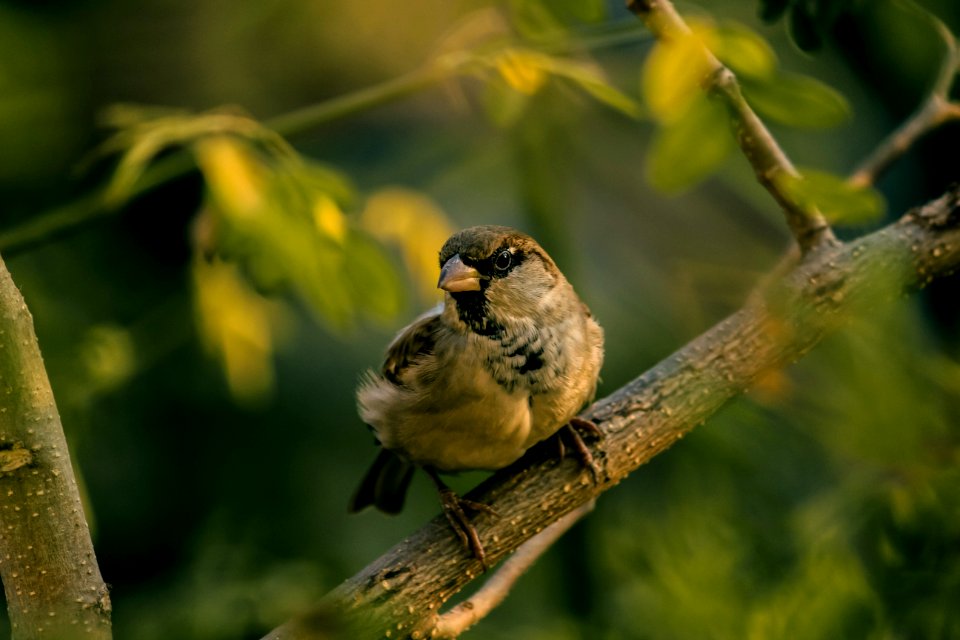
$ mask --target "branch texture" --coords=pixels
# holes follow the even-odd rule
[[[75,639],[108,640],[111,636],[109,595],[99,571],[59,417],[35,335],[32,318],[2,259],[0,259],[0,526],[0,568],[14,640]]]
[[[920,288],[936,277],[953,272],[960,264],[960,189],[958,185],[936,200],[905,215],[900,221],[847,245],[827,247],[812,254],[742,308],[621,389],[593,405],[582,415],[599,425],[606,435],[595,455],[604,473],[597,484],[572,460],[558,463],[536,447],[518,463],[495,474],[467,496],[491,505],[501,517],[478,516],[476,523],[490,563],[503,559],[540,531],[619,483],[627,475],[678,440],[765,374],[796,361],[853,314],[898,299],[905,290]],[[321,602],[321,610],[345,615],[355,638],[426,638],[438,634],[439,608],[481,572],[480,564],[462,549],[441,515],[333,591]],[[272,640],[312,638],[307,625],[294,620],[266,636]],[[318,612],[303,620],[324,616]]]

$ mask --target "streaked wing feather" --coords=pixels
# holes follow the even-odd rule
[[[436,335],[441,323],[440,316],[443,307],[439,306],[423,314],[398,334],[388,347],[382,370],[383,377],[397,385],[403,385],[403,373],[412,362],[420,356],[432,353],[436,342]]]

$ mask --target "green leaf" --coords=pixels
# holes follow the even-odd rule
[[[872,187],[857,187],[852,185],[843,178],[827,172],[813,169],[803,169],[798,176],[784,175],[777,180],[778,185],[792,200],[805,207],[817,207],[828,220],[850,223],[860,223],[876,219],[882,214],[885,208],[884,198]]]
[[[495,125],[502,128],[508,128],[517,122],[524,115],[530,100],[530,96],[513,89],[499,75],[491,78],[485,84],[482,98],[486,114]]]
[[[681,118],[659,129],[650,148],[647,159],[647,178],[654,187],[666,193],[676,193],[691,186],[704,178],[719,167],[733,149],[733,141],[729,130],[728,117],[724,108],[702,96],[693,103]]]
[[[606,17],[607,13],[606,2],[603,0],[551,0],[546,5],[553,13],[565,21],[594,22],[600,22]]]
[[[766,39],[745,25],[730,21],[722,24],[714,30],[712,41],[713,53],[740,77],[768,78],[776,71],[777,63],[776,55]]]
[[[553,75],[564,78],[574,83],[596,100],[630,117],[635,118],[640,117],[641,109],[638,102],[610,84],[599,67],[582,62],[552,57],[545,60],[543,68]]]
[[[754,109],[762,115],[776,121],[796,128],[811,129],[829,128],[839,125],[850,117],[850,106],[841,94],[827,85],[808,76],[783,72],[763,82],[744,78],[742,84],[745,97]]]
[[[396,316],[401,309],[403,299],[401,294],[404,288],[397,275],[397,268],[387,257],[382,246],[364,234],[359,232],[349,234],[344,255],[345,260],[343,272],[356,301],[358,307],[382,319],[389,319]]]

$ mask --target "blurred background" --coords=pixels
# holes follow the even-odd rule
[[[376,450],[356,412],[353,391],[363,370],[377,366],[393,333],[435,302],[436,253],[449,231],[481,222],[514,225],[539,238],[605,327],[607,351],[600,396],[619,387],[737,308],[788,245],[783,218],[740,157],[704,121],[678,134],[647,58],[654,43],[620,2],[436,0],[389,2],[166,0],[0,1],[0,251],[30,307],[82,486],[102,573],[111,586],[116,637],[140,640],[256,638],[306,607],[439,512],[432,486],[417,477],[403,515],[346,514],[347,500]],[[960,638],[960,350],[956,280],[951,279],[856,320],[796,365],[771,377],[616,488],[521,581],[505,604],[466,636],[472,638]],[[773,130],[796,163],[842,177],[923,100],[944,49],[926,10],[960,33],[960,7],[953,1],[727,1],[679,7],[720,41],[754,48],[729,60],[765,95]],[[880,226],[957,181],[958,126],[929,135],[881,179],[866,216],[840,217],[846,238]],[[784,87],[771,67],[809,78],[778,104],[762,87]],[[464,490],[483,476],[469,473],[452,481]]]

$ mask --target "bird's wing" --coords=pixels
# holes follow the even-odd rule
[[[398,334],[387,348],[387,352],[382,369],[383,376],[392,383],[399,385],[404,385],[404,374],[413,361],[421,356],[433,353],[435,345],[437,332],[441,324],[442,304],[434,308],[420,316]]]

